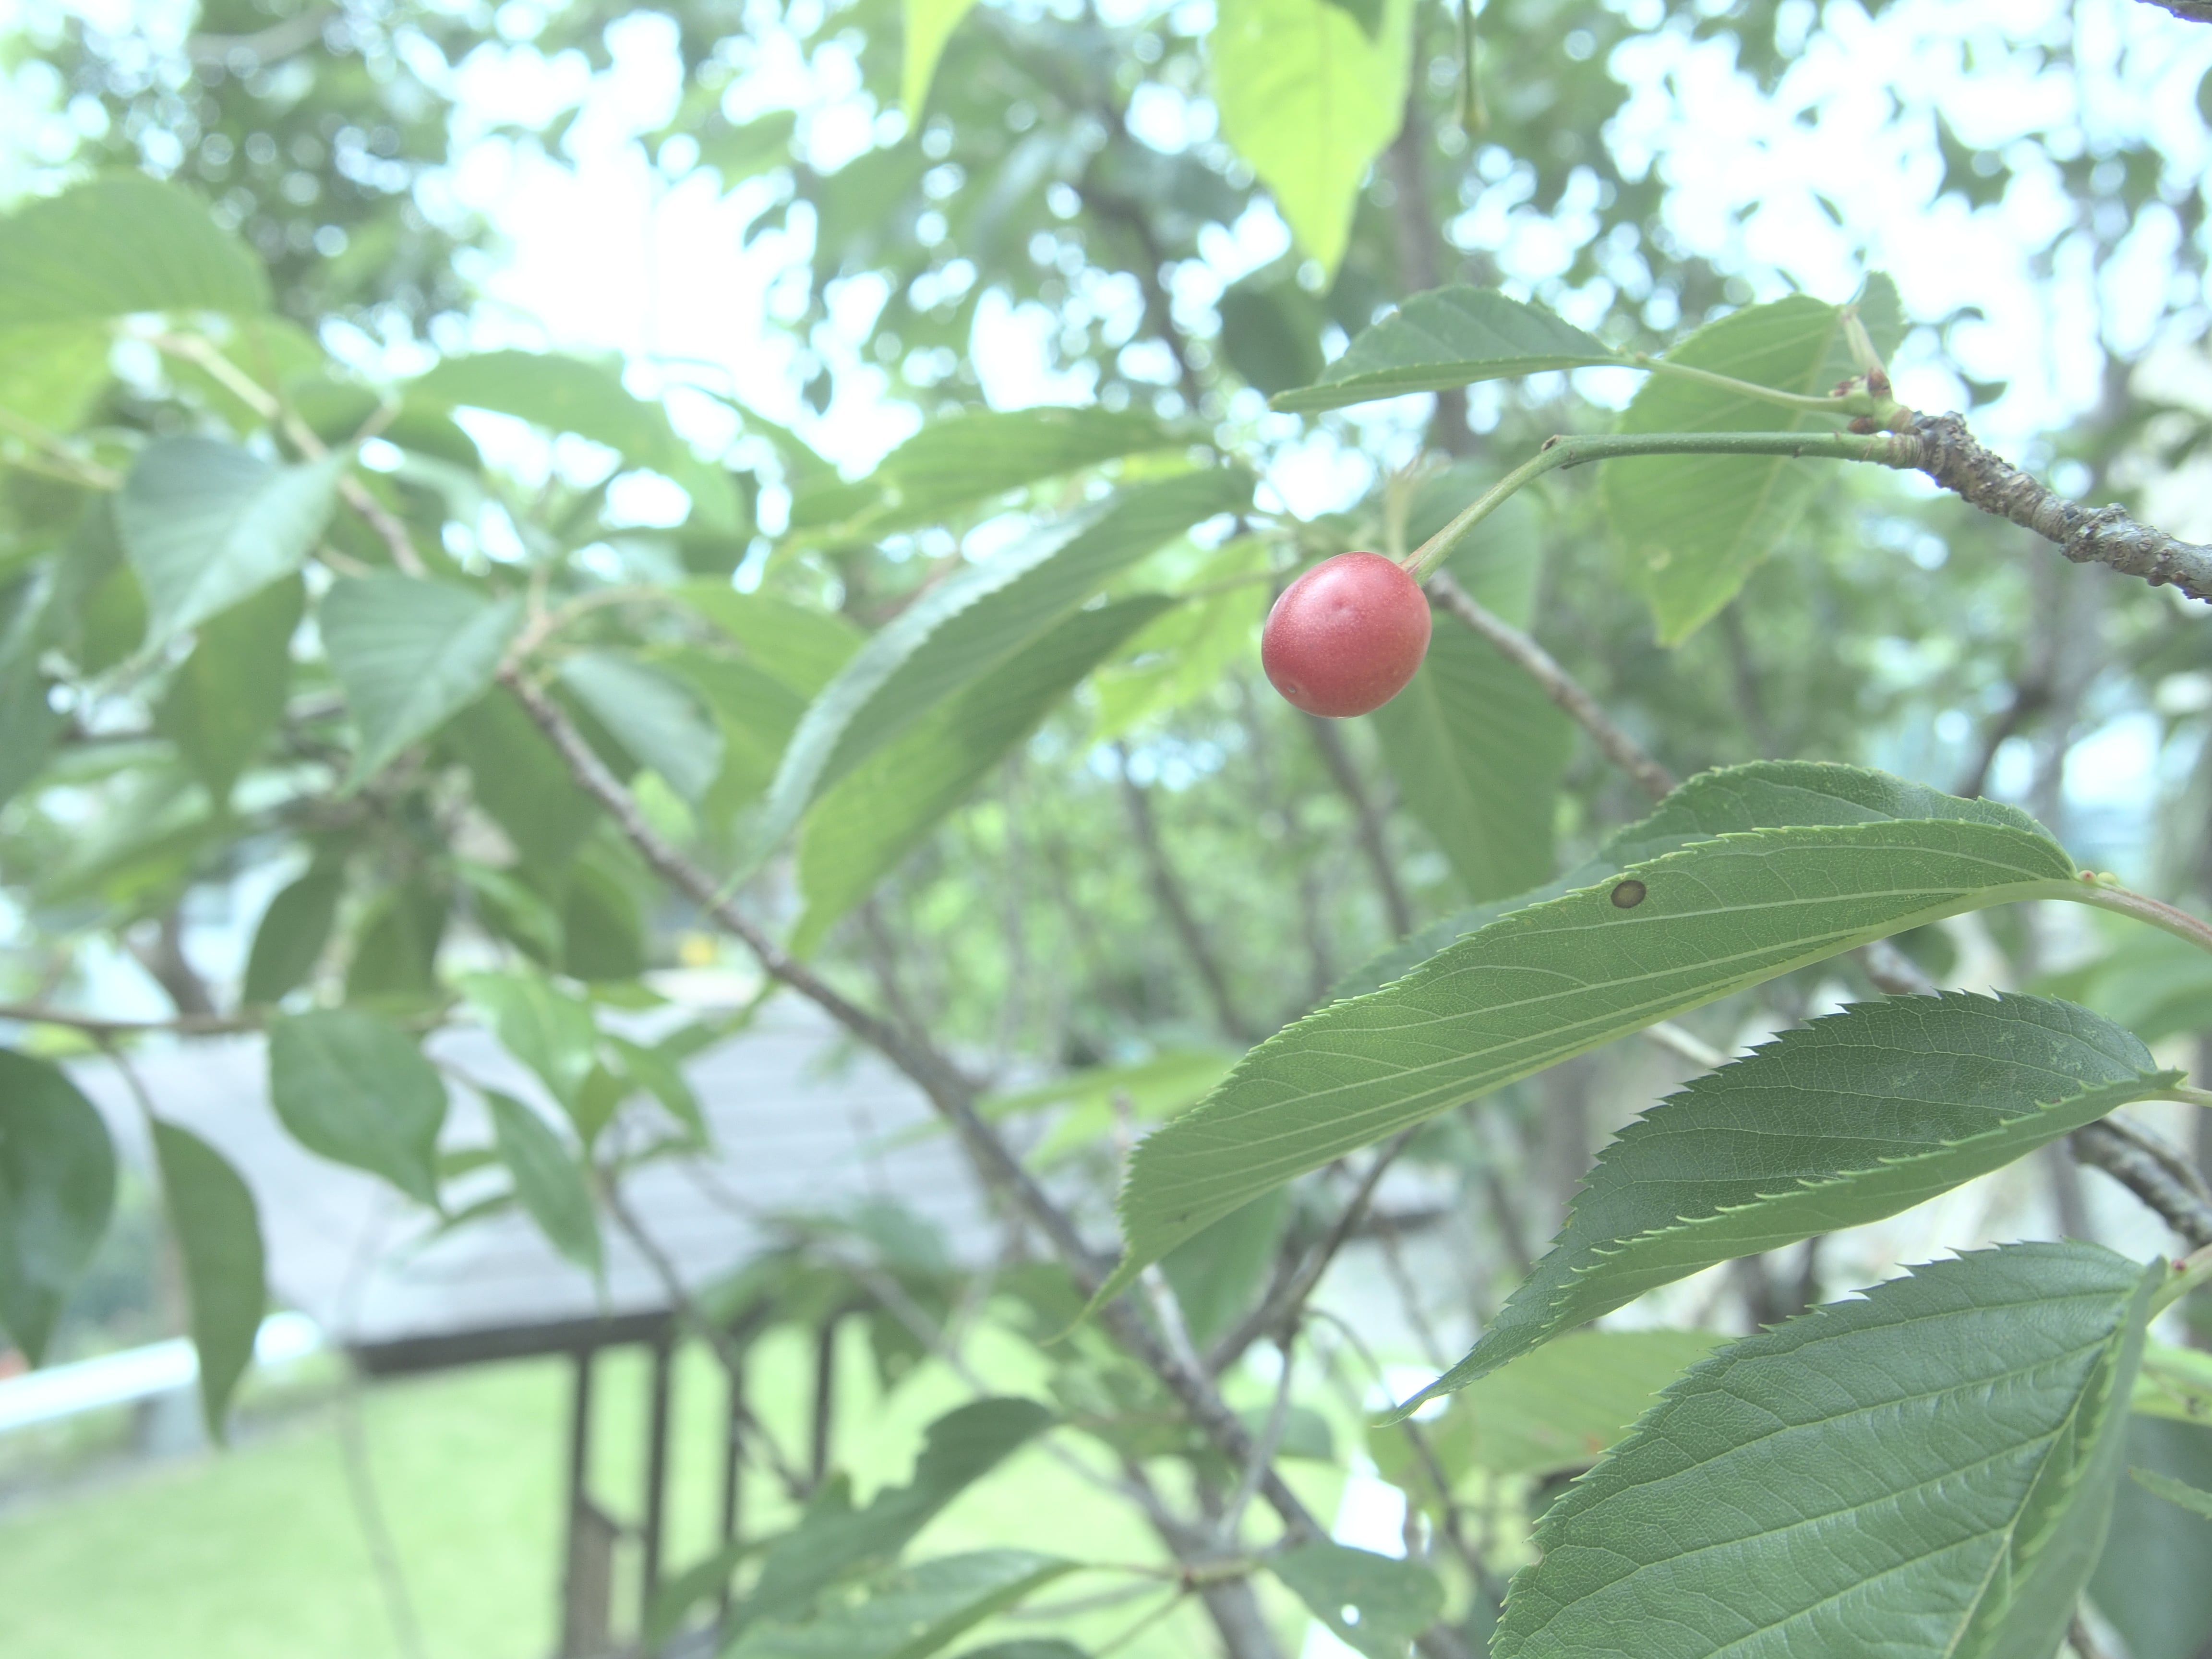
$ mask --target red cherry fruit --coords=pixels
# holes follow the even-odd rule
[[[1420,665],[1431,640],[1430,605],[1417,582],[1401,565],[1376,553],[1354,550],[1331,557],[1301,575],[1277,599],[1262,631],[1262,667],[1279,692],[1295,707],[1314,714],[1340,719],[1364,714],[1382,705],[1403,690]]]

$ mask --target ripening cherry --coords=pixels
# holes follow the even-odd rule
[[[1376,552],[1353,551],[1333,556],[1301,575],[1277,599],[1262,631],[1262,667],[1279,692],[1294,706],[1313,714],[1341,719],[1365,714],[1389,701],[1407,684],[1422,662],[1431,638],[1431,609],[1419,584],[1402,566]]]

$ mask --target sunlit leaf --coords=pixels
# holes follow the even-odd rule
[[[164,311],[256,313],[268,309],[270,292],[263,268],[244,244],[216,226],[204,204],[187,191],[135,173],[111,173],[80,185],[57,197],[30,202],[0,223],[0,327]]]
[[[1048,406],[1007,411],[976,410],[933,422],[893,450],[878,467],[872,482],[890,494],[885,511],[870,519],[872,527],[927,524],[1015,489],[1133,454],[1172,447],[1189,442],[1147,414],[1091,406],[1065,408]]]
[[[1213,94],[1224,137],[1270,190],[1302,249],[1332,278],[1344,256],[1358,194],[1367,171],[1400,130],[1407,92],[1413,9],[1409,0],[1384,0],[1382,26],[1374,39],[1349,12],[1327,0],[1222,0],[1208,43]]]
[[[566,659],[561,666],[562,681],[634,757],[654,771],[683,799],[696,803],[714,782],[722,763],[723,738],[684,684],[647,665],[608,652],[583,652]]]
[[[952,31],[972,8],[975,0],[902,0],[905,35],[901,101],[910,125],[918,126],[939,58]]]

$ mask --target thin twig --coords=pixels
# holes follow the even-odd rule
[[[1337,722],[1309,714],[1304,719],[1331,778],[1352,809],[1358,838],[1384,904],[1394,939],[1402,939],[1413,931],[1413,914],[1396,874],[1385,839],[1384,823],[1357,769]]]
[[[1407,1129],[1379,1149],[1329,1231],[1309,1255],[1299,1270],[1233,1329],[1217,1341],[1206,1357],[1206,1370],[1218,1376],[1257,1340],[1285,1332],[1297,1316],[1341,1249],[1358,1230],[1382,1176],[1415,1133]]]
[[[1439,570],[1427,580],[1426,590],[1433,601],[1485,639],[1535,680],[1548,697],[1588,732],[1606,757],[1626,771],[1655,799],[1662,798],[1675,787],[1674,777],[1629,736],[1540,644],[1479,604],[1448,572]]]
[[[1212,1006],[1224,1032],[1249,1045],[1261,1036],[1237,1006],[1224,970],[1166,851],[1147,790],[1132,776],[1127,745],[1115,744],[1119,780],[1127,810],[1156,897]]]
[[[2069,1139],[2076,1159],[2109,1174],[2164,1219],[2173,1231],[2197,1249],[2212,1243],[2212,1206],[2203,1181],[2182,1154],[2137,1125],[2108,1118],[2076,1131]]]
[[[231,1015],[188,1014],[165,1020],[117,1019],[62,1009],[41,1003],[0,1003],[0,1021],[48,1025],[77,1031],[95,1038],[160,1034],[210,1036],[236,1034],[259,1030],[264,1023],[262,1015],[248,1012]]]
[[[1223,1548],[1233,1548],[1240,1534],[1243,1518],[1258,1487],[1261,1474],[1277,1455],[1286,1425],[1292,1390],[1296,1342],[1287,1332],[1278,1340],[1281,1365],[1276,1391],[1265,1426],[1218,1524],[1218,1537]]]

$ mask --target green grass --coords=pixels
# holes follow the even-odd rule
[[[347,1480],[337,1400],[249,1419],[233,1449],[162,1463],[109,1469],[0,1520],[0,1653],[66,1659],[401,1659]],[[544,1659],[554,1648],[568,1394],[567,1362],[531,1361],[367,1387],[360,1395],[367,1462],[432,1659]],[[952,1504],[915,1545],[914,1558],[1011,1543],[1095,1561],[1157,1561],[1158,1549],[1131,1512],[1033,1447]],[[856,1472],[856,1498],[906,1478],[925,1423],[968,1396],[941,1370],[927,1366],[880,1398],[863,1342],[850,1341],[840,1358],[838,1463]],[[678,1366],[671,1466],[668,1567],[676,1571],[710,1548],[718,1510],[723,1386],[710,1358],[691,1349]],[[596,1391],[593,1493],[611,1514],[635,1520],[642,1487],[646,1369],[642,1355],[628,1352],[603,1361]],[[769,1340],[756,1352],[751,1400],[788,1447],[802,1445],[808,1362],[798,1340]],[[1188,1607],[1120,1651],[1120,1659],[1179,1659],[1212,1650],[1202,1614]],[[973,1357],[1001,1389],[1045,1397],[1035,1351],[980,1341]],[[1147,1598],[1053,1627],[1080,1643],[1103,1642],[1153,1603]],[[747,1532],[784,1525],[790,1509],[763,1480],[746,1484]],[[1130,1582],[1126,1576],[1085,1573],[1045,1591],[1045,1601],[1075,1599]],[[620,1618],[635,1617],[635,1551],[617,1590]],[[971,1638],[1040,1632],[1036,1621],[1012,1620]],[[1307,1494],[1324,1515],[1336,1498],[1333,1478]]]

